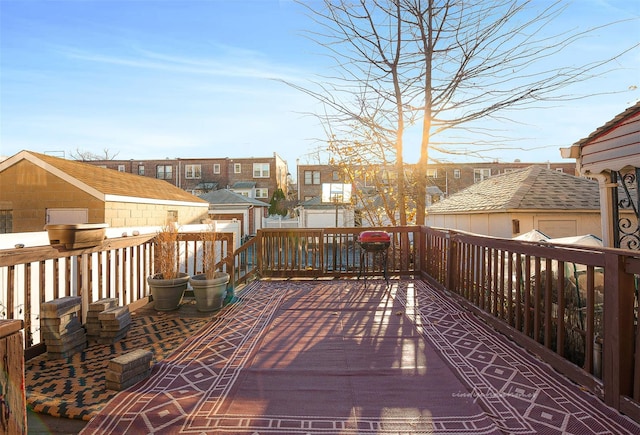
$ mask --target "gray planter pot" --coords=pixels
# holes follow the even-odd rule
[[[159,311],[171,311],[177,309],[180,305],[189,281],[189,275],[185,273],[179,273],[177,278],[173,279],[166,279],[158,278],[158,275],[153,275],[148,277],[147,280],[154,303],[154,308]]]
[[[192,288],[196,302],[196,307],[198,311],[207,312],[218,310],[223,307],[226,294],[227,285],[230,279],[229,274],[224,272],[216,272],[215,278],[207,280],[204,274],[193,275],[189,281]]]

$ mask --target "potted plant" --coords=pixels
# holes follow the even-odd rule
[[[154,262],[155,268],[155,274],[148,277],[147,282],[149,286],[154,303],[155,309],[159,311],[169,311],[177,309],[180,305],[189,281],[189,277],[187,273],[178,272],[179,248],[178,239],[179,232],[175,223],[171,222],[161,228],[156,237]]]
[[[191,277],[189,281],[193,291],[196,303],[197,310],[203,312],[208,312],[217,310],[223,307],[227,290],[227,285],[230,279],[229,274],[218,270],[216,260],[216,243],[218,240],[218,233],[213,229],[203,234],[202,239],[202,256],[204,272]]]

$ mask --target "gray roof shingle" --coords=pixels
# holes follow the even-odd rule
[[[532,210],[599,210],[599,190],[597,182],[537,166],[533,166],[509,173],[497,175],[475,184],[431,206],[428,211],[431,214],[457,213],[487,211]]]
[[[207,194],[200,195],[200,198],[203,199],[211,204],[222,205],[245,205],[268,206],[270,205],[259,200],[247,197],[227,189],[221,189],[205,193]]]

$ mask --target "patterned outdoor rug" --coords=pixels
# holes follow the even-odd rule
[[[136,349],[152,350],[154,363],[164,359],[184,342],[185,338],[195,333],[211,319],[209,315],[192,318],[181,318],[178,311],[162,313],[149,308],[142,308],[132,316],[132,325],[127,337],[111,345],[93,345],[82,352],[65,359],[49,360],[46,353],[26,362],[25,373],[25,382],[27,398],[27,406],[33,411],[58,417],[89,420],[96,414],[116,395],[117,391],[105,389],[105,375],[108,364],[111,359]]]
[[[119,395],[86,425],[81,434],[159,433],[164,434],[403,434],[438,433],[459,434],[536,433],[617,434],[640,433],[640,426],[609,408],[500,335],[421,281],[393,281],[389,288],[382,280],[369,280],[367,286],[358,281],[257,282],[244,289],[241,300],[183,344],[175,353],[154,366],[152,377]]]

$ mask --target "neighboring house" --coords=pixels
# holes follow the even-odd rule
[[[215,221],[223,221],[236,220],[241,223],[241,238],[255,234],[257,230],[263,227],[262,223],[264,218],[268,215],[269,204],[226,189],[221,189],[201,195],[201,198],[209,203],[209,218]]]
[[[639,211],[640,173],[640,101],[597,129],[585,138],[580,140],[568,148],[561,149],[562,158],[576,158],[576,166],[580,174],[597,180],[600,187],[600,196],[602,227],[604,229],[602,237],[604,246],[640,250],[640,215]]]
[[[458,192],[476,183],[496,175],[513,172],[531,166],[538,166],[567,174],[576,175],[575,165],[568,163],[525,163],[518,161],[512,163],[490,162],[466,163],[430,163],[427,167],[426,179],[427,187],[427,204],[438,201],[441,197],[446,197]],[[338,165],[297,165],[298,198],[299,202],[306,201],[320,195],[323,183],[343,183],[347,182],[343,172]],[[372,180],[358,179],[353,182],[355,188],[376,187]],[[406,171],[405,176],[412,178],[415,165],[405,164]],[[394,172],[395,168],[382,169],[377,172]]]
[[[282,189],[286,196],[289,183],[287,163],[278,154],[274,153],[272,157],[230,158],[172,158],[149,160],[93,160],[85,162],[93,165],[152,178],[162,179],[178,187],[195,195],[200,195],[221,188],[231,188],[235,183],[253,182],[253,187],[249,193],[249,197],[269,200],[278,188]]]
[[[325,203],[321,202],[321,197],[316,197],[302,203],[297,207],[298,219],[300,228],[312,228],[355,227],[355,220],[354,207],[350,205]]]
[[[477,183],[429,207],[427,211],[427,226],[462,230],[478,234],[507,238],[512,238],[533,230],[538,230],[551,238],[568,237],[586,234],[601,235],[598,184],[591,180],[536,166],[531,166],[527,168],[492,177]]]
[[[106,223],[113,227],[155,226],[164,225],[169,218],[182,225],[198,223],[207,218],[208,203],[164,181],[100,168],[84,163],[28,151],[22,151],[0,163],[0,233],[43,231],[47,223]]]

